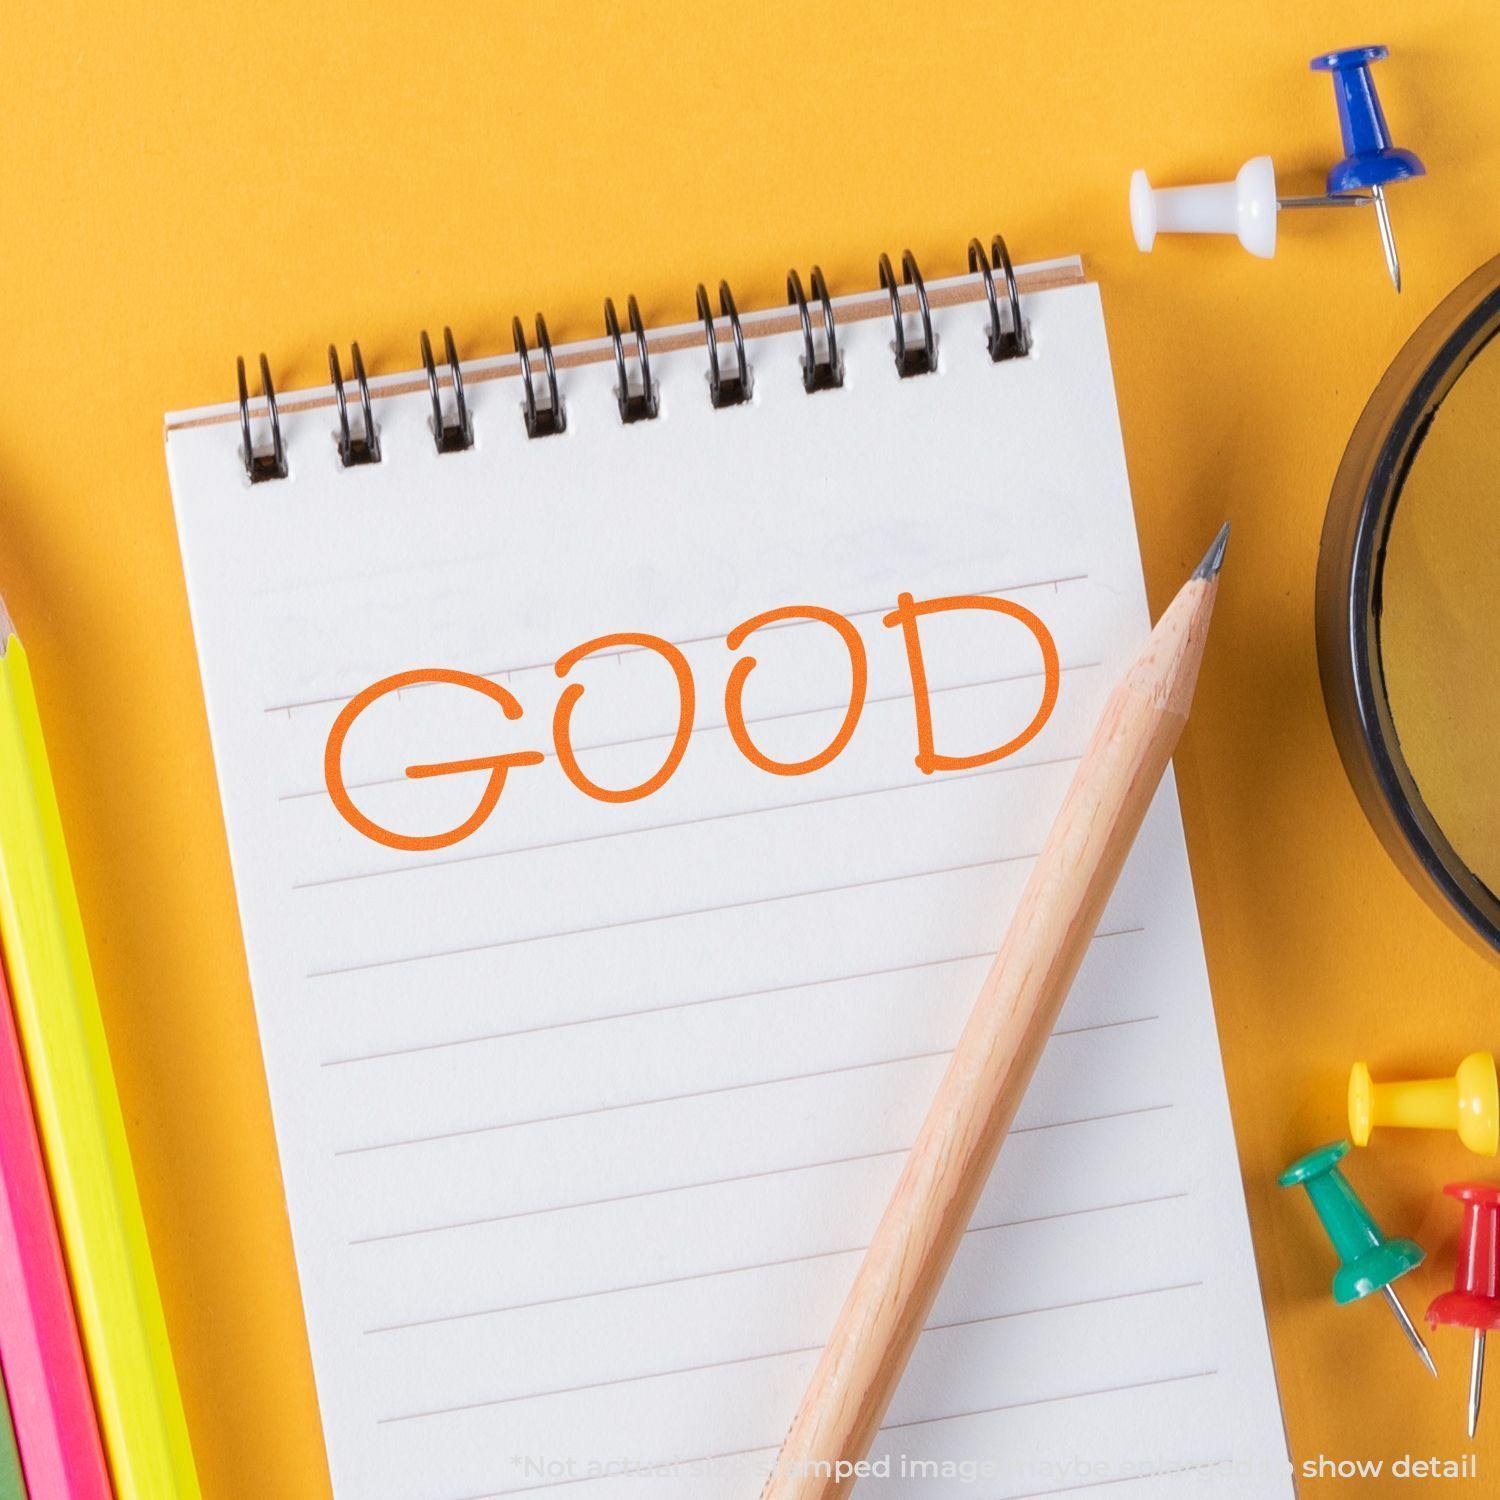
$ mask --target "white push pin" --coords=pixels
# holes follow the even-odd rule
[[[1232,181],[1183,187],[1152,189],[1144,171],[1137,169],[1131,177],[1129,204],[1132,227],[1138,248],[1145,253],[1153,248],[1157,232],[1216,233],[1234,234],[1249,253],[1267,259],[1275,254],[1277,212],[1283,208],[1357,206],[1371,202],[1368,196],[1349,194],[1283,199],[1277,196],[1273,163],[1268,155],[1249,159]]]
[[[1137,246],[1143,253],[1152,250],[1158,232],[1216,233],[1234,234],[1248,252],[1269,259],[1275,251],[1277,202],[1274,169],[1270,156],[1257,156],[1246,162],[1232,181],[1153,190],[1143,169],[1132,174],[1130,189],[1130,216]]]

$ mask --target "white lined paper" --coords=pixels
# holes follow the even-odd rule
[[[236,464],[233,428],[168,421],[169,465],[336,1493],[422,1500],[542,1493],[562,1500],[725,1499],[756,1494],[1104,697],[1148,626],[1096,290],[1086,284],[1031,295],[1032,356],[993,366],[974,304],[935,307],[940,373],[899,382],[878,318],[841,329],[846,388],[807,397],[797,375],[800,333],[752,339],[756,398],[747,409],[711,410],[697,348],[653,355],[663,416],[621,428],[603,363],[565,369],[566,434],[526,440],[513,377],[474,386],[475,451],[436,455],[425,393],[376,397],[384,462],[342,471],[325,408],[284,415],[291,479],[249,487]],[[886,1422],[881,1444],[909,1460],[996,1465],[985,1476],[868,1481],[875,1494],[1022,1496],[1112,1486],[1122,1494],[1173,1494],[1208,1464],[1227,1495],[1287,1495],[1290,1486],[1174,792],[1169,780],[1154,806]],[[1045,620],[1063,664],[1056,712],[1035,740],[999,764],[922,777],[901,632],[881,624],[900,592],[1014,597]],[[793,602],[839,609],[861,634],[870,674],[860,725],[839,759],[811,776],[771,777],[741,758],[725,725],[726,631],[754,613]],[[695,677],[696,718],[679,771],[655,796],[619,806],[588,800],[563,777],[550,735],[559,655],[585,639],[632,629],[677,642]],[[512,771],[495,815],[463,844],[417,854],[376,845],[342,821],[321,783],[324,739],[348,696],[374,680],[421,665],[453,667],[498,681],[523,703],[517,722],[449,687],[417,687],[382,701],[346,743],[345,783],[365,814],[394,829],[451,827],[474,805],[475,775],[410,781],[405,765],[527,748],[545,759]],[[1034,711],[1042,684],[1035,641],[1013,622],[982,615],[923,624],[938,747],[957,754],[1008,738]],[[848,703],[848,656],[826,625],[788,621],[755,634],[745,722],[766,753],[792,760],[826,744]],[[677,721],[670,672],[650,651],[617,650],[579,664],[574,736],[585,772],[607,786],[635,783],[660,763]]]

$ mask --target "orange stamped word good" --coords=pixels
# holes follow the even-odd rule
[[[545,760],[542,752],[530,750],[407,767],[405,775],[416,779],[478,771],[490,772],[480,799],[468,817],[451,830],[431,835],[407,835],[384,828],[366,816],[350,798],[342,773],[343,747],[351,726],[363,711],[383,696],[419,684],[442,683],[471,689],[496,701],[509,721],[521,718],[523,707],[508,690],[478,675],[448,668],[422,668],[399,673],[376,682],[352,698],[337,717],[326,742],[324,760],[325,783],[335,807],[351,825],[370,839],[392,848],[415,851],[433,850],[456,844],[478,829],[496,808],[510,767],[537,764]]]
[[[918,601],[904,592],[882,625],[901,629],[915,712],[917,744],[915,763],[923,775],[988,765],[1010,756],[1034,739],[1050,718],[1059,694],[1060,668],[1056,643],[1044,622],[1026,607],[988,595],[958,595]],[[1039,704],[1023,730],[993,749],[963,756],[937,752],[919,621],[926,617],[960,610],[987,610],[1016,620],[1032,633],[1041,651],[1043,687]],[[455,845],[476,831],[497,808],[511,768],[542,763],[543,752],[527,750],[407,767],[407,777],[422,778],[477,772],[488,772],[482,793],[470,814],[454,827],[427,836],[399,833],[379,825],[354,805],[343,776],[342,761],[346,738],[359,715],[384,696],[415,685],[441,683],[477,691],[498,704],[507,721],[522,718],[522,705],[509,691],[485,677],[449,668],[423,668],[383,678],[352,698],[337,716],[324,748],[324,779],[335,808],[356,831],[388,847],[416,852]],[[552,717],[553,744],[560,768],[576,790],[597,801],[621,805],[645,799],[664,787],[684,760],[694,729],[696,694],[691,666],[679,645],[642,632],[617,632],[593,638],[564,653],[555,663],[556,676],[563,679],[585,658],[609,651],[644,650],[657,654],[670,667],[678,698],[677,723],[667,752],[654,774],[625,789],[602,786],[582,770],[573,743],[572,718],[586,688],[576,681],[563,687]],[[725,689],[726,727],[741,756],[759,771],[778,776],[803,776],[828,766],[843,752],[855,734],[866,702],[869,672],[865,642],[848,618],[821,605],[797,604],[771,609],[747,619],[728,633],[724,644],[737,652],[756,631],[788,620],[826,625],[838,635],[850,659],[849,702],[837,730],[824,748],[801,760],[781,761],[766,754],[752,738],[743,709],[745,687],[758,662],[749,654],[734,662]]]
[[[554,713],[554,740],[559,762],[569,781],[587,795],[601,801],[619,803],[640,800],[658,790],[670,779],[686,753],[694,722],[695,690],[690,666],[679,647],[653,635],[623,632],[603,636],[579,645],[559,658],[554,669],[559,677],[565,676],[582,659],[597,652],[630,647],[652,650],[661,655],[673,669],[679,696],[679,719],[672,744],[661,766],[651,777],[634,787],[617,791],[599,786],[584,774],[577,761],[571,739],[571,717],[574,708],[586,689],[580,684],[569,684],[560,697]]]
[[[915,765],[926,775],[938,770],[958,770],[986,765],[1008,757],[1035,738],[1052,714],[1060,688],[1060,664],[1055,642],[1048,628],[1035,613],[1014,602],[985,595],[960,595],[915,602],[911,593],[898,595],[897,608],[882,619],[886,627],[902,627],[913,691],[918,743]],[[959,609],[989,610],[1018,620],[1034,634],[1043,655],[1044,681],[1042,697],[1034,716],[1019,734],[992,750],[964,756],[949,756],[935,752],[931,710],[919,625],[921,617]]]
[[[825,607],[810,605],[790,605],[760,613],[736,627],[726,636],[726,645],[732,652],[738,649],[749,635],[766,625],[788,619],[804,619],[827,624],[839,633],[849,654],[851,670],[850,702],[843,720],[834,737],[821,752],[798,762],[780,762],[765,755],[751,740],[743,714],[742,700],[745,683],[757,663],[753,656],[744,657],[735,664],[728,680],[725,696],[726,721],[733,741],[743,756],[757,767],[772,774],[791,776],[807,774],[829,764],[842,752],[855,731],[864,705],[868,675],[866,654],[862,639],[850,620]]]

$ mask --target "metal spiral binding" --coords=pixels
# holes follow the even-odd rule
[[[242,440],[242,456],[248,479],[252,484],[272,479],[285,479],[288,473],[281,427],[267,356],[262,352],[259,357],[262,395],[266,405],[272,440],[272,451],[268,454],[258,454],[253,447],[244,357],[237,357],[238,392]]]
[[[938,350],[925,283],[912,251],[903,251],[899,281],[889,255],[879,256],[879,286],[889,294],[893,336],[891,347],[899,376],[905,379],[937,370]],[[820,266],[812,266],[806,289],[796,268],[787,272],[787,305],[796,307],[804,345],[799,362],[804,390],[810,395],[843,387],[844,367],[832,297]],[[718,285],[719,314],[714,315],[706,285],[696,287],[697,311],[703,323],[710,402],[716,410],[743,404],[752,398],[753,374],[741,321],[727,280]],[[1014,268],[1003,237],[995,234],[987,251],[980,238],[969,241],[968,271],[981,275],[989,315],[984,337],[991,359],[998,363],[1028,356],[1031,350]],[[651,374],[648,336],[635,296],[627,298],[628,336],[633,345],[634,373],[613,299],[604,299],[604,323],[614,359],[619,420],[627,425],[659,416],[659,388]],[[432,406],[429,428],[439,455],[465,451],[474,446],[474,426],[452,330],[445,326],[442,339],[452,406],[445,412],[441,381],[428,332],[420,333],[420,352]],[[546,390],[539,401],[536,374],[521,318],[512,318],[513,342],[523,385],[525,430],[533,438],[565,433],[567,426],[563,396],[545,320],[539,313],[533,322]],[[350,344],[352,372],[359,396],[360,420],[352,423],[342,369],[335,346],[328,347],[329,370],[338,413],[337,450],[345,468],[381,462],[382,453],[369,382],[358,343]],[[245,361],[236,361],[241,441],[239,456],[250,484],[288,477],[289,470],[276,396],[266,355],[259,355],[261,392],[270,439],[269,451],[255,448]],[[921,341],[908,338],[903,292],[914,294]],[[733,363],[722,357],[722,325],[726,323],[733,346]]]
[[[374,421],[371,395],[359,345],[351,343],[351,358],[359,393],[363,419],[363,433],[357,437],[352,435],[342,373],[336,348],[332,343],[328,347],[329,370],[338,406],[339,431],[337,438],[340,459],[345,467],[379,462],[381,457],[377,427]]]
[[[809,394],[842,387],[843,381],[843,368],[837,345],[836,323],[830,295],[820,266],[813,265],[810,275],[812,291],[821,304],[824,334],[824,357],[818,360],[815,349],[811,316],[799,274],[795,268],[789,271],[787,281],[788,302],[797,306],[802,327],[805,354],[801,362],[804,388]]]
[[[543,315],[537,312],[535,319],[537,342],[543,357],[549,395],[547,408],[539,408],[536,399],[530,357],[520,317],[512,317],[513,340],[524,385],[525,424],[529,436],[535,438],[562,433],[567,428],[550,340]]]
[[[656,417],[658,413],[657,395],[651,379],[648,344],[636,297],[632,294],[627,299],[627,314],[636,345],[636,356],[641,375],[641,391],[632,392],[629,382],[622,337],[613,301],[605,298],[604,309],[606,331],[612,343],[618,381],[616,392],[621,423],[627,424]]]
[[[708,351],[710,395],[713,406],[717,409],[748,402],[751,392],[751,373],[746,354],[742,327],[731,291],[726,279],[719,282],[720,313],[729,320],[736,354],[736,371],[731,375],[724,375],[721,369],[716,328],[705,286],[701,283],[697,286],[696,298],[699,315],[704,324]]]
[[[420,352],[427,377],[433,412],[431,426],[438,454],[466,451],[473,445],[472,423],[465,398],[462,371],[451,329],[445,325],[443,332],[446,360],[449,368],[450,382],[454,393],[455,421],[450,424],[444,418],[438,378],[429,336],[425,328],[420,334]]]
[[[987,257],[980,241],[976,238],[970,241],[968,256],[970,272],[982,271],[990,314],[990,325],[987,341],[992,360],[996,362],[1023,356],[1029,351],[1029,337],[1022,316],[1015,273],[1003,237],[996,235],[992,241],[991,254]],[[1002,328],[993,272],[995,266],[1003,272],[1011,324],[1007,330]]]
[[[904,281],[915,290],[923,334],[922,344],[915,346],[909,345],[906,338],[900,292],[889,256],[882,253],[879,263],[880,285],[889,292],[895,336],[893,346],[898,374],[903,378],[934,372],[937,367],[937,352],[925,285],[913,253],[908,249],[903,251],[902,264]]]

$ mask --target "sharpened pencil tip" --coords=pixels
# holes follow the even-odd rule
[[[1199,579],[1212,579],[1218,576],[1221,569],[1226,549],[1230,526],[1226,520],[1201,561],[1190,576]]]

